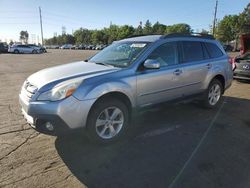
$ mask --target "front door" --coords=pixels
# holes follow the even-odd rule
[[[149,55],[147,59],[152,59],[157,60],[160,64],[160,69],[147,69],[142,67],[137,74],[137,104],[141,107],[150,105],[158,103],[180,97],[182,95],[180,86],[182,85],[182,70],[179,66],[178,61],[177,45],[176,42],[168,42],[158,47]]]

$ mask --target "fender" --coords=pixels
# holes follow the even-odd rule
[[[91,100],[95,99],[96,100],[102,96],[109,93],[115,92],[119,92],[127,96],[129,99],[132,105],[132,107],[135,107],[136,105],[135,97],[136,95],[136,84],[133,86],[128,83],[135,83],[137,82],[130,79],[136,79],[129,77],[131,78],[126,78],[126,81],[118,80],[120,81],[111,81],[102,83],[98,85],[96,84],[86,84],[82,89],[78,91],[73,94],[78,100]]]
[[[223,62],[219,61],[217,63],[213,64],[213,65],[210,71],[209,71],[207,76],[204,82],[203,87],[202,89],[206,90],[208,87],[213,78],[219,75],[223,77],[224,79],[225,80],[226,80],[226,76],[225,78],[226,73],[224,72],[223,65],[224,67]]]

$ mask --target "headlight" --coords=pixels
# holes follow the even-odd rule
[[[83,81],[83,79],[78,79],[80,78],[76,79],[75,79],[63,82],[57,85],[52,89],[48,91],[44,92],[40,94],[37,100],[40,101],[57,101],[63,99],[72,95],[78,87]]]

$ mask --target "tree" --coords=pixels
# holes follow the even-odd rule
[[[224,16],[224,17],[218,24],[218,26],[216,34],[216,38],[221,41],[224,42],[229,42],[235,39],[237,39],[240,32],[239,23],[239,16],[237,15],[226,15],[228,16]]]
[[[164,34],[166,29],[166,25],[162,24],[161,24],[157,21],[153,26],[152,30],[153,28],[153,34]]]
[[[169,26],[166,27],[166,32],[165,30],[166,34],[174,33],[177,33],[190,34],[192,31],[191,27],[187,24],[183,23],[179,23],[181,24],[176,24]]]
[[[250,2],[243,11],[243,12],[239,14],[238,24],[240,28],[240,33],[250,33]]]
[[[26,44],[28,43],[28,41],[29,35],[27,31],[21,31],[20,34],[20,41]]]
[[[119,32],[117,37],[119,38],[117,38],[118,40],[122,39],[127,38],[133,35],[135,31],[134,27],[128,25],[124,25],[124,26],[119,27]]]
[[[91,43],[91,39],[92,35],[90,30],[81,28],[77,30],[76,30],[73,35],[75,38],[75,42],[78,44],[89,44]]]
[[[96,30],[92,32],[91,36],[91,40],[93,44],[97,44],[102,43],[102,45],[105,41],[103,40],[106,40],[102,37],[104,37],[104,32],[101,30]]]
[[[108,38],[108,42],[109,44],[112,43],[112,42],[117,40],[118,39],[119,27],[118,26],[113,24],[114,25],[110,25],[110,26],[107,30]]]
[[[82,28],[79,29],[74,31],[73,36],[64,34],[53,37],[45,40],[45,44],[50,45],[56,45],[54,44],[60,45],[68,43],[71,44],[109,44],[113,42],[114,41],[133,36],[134,35],[139,35],[146,34],[144,35],[157,34],[161,34],[177,32],[184,33],[189,33],[192,31],[190,26],[187,24],[176,24],[171,26],[167,26],[158,22],[156,22],[152,27],[152,25],[148,19],[144,26],[143,28],[142,26],[142,22],[140,22],[140,24],[136,29],[132,26],[128,25],[124,25],[120,26],[112,24],[109,28],[104,28],[100,30],[90,30]]]
[[[153,34],[153,30],[151,22],[148,20],[147,20],[143,28],[143,34],[148,35]]]
[[[141,21],[140,24],[138,26],[135,30],[134,34],[139,36],[143,34],[143,30],[142,23]]]
[[[199,33],[206,35],[210,34],[208,33],[210,32],[204,29],[201,29],[203,30]]]
[[[9,43],[9,46],[12,46],[14,43],[12,39]]]

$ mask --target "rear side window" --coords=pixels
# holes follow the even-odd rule
[[[215,58],[220,57],[224,54],[223,53],[218,47],[218,46],[212,43],[210,43],[206,42],[205,45],[206,48],[210,57],[211,58]]]
[[[204,59],[203,51],[202,47],[201,42],[191,41],[183,41],[182,44],[182,50],[183,54],[182,61],[185,62],[195,61],[199,61]]]

